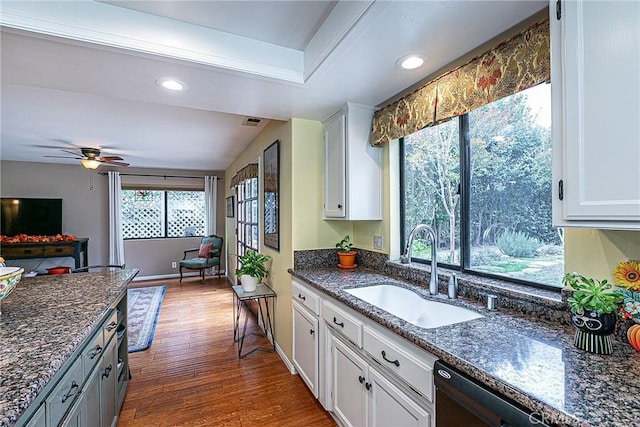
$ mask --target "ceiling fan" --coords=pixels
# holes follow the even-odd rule
[[[99,167],[101,163],[117,166],[129,166],[129,164],[122,162],[122,158],[118,156],[104,156],[100,157],[100,150],[95,148],[80,148],[80,153],[64,149],[61,150],[72,155],[75,157],[49,155],[43,157],[64,158],[70,158],[80,160],[82,166],[88,169],[95,169]]]

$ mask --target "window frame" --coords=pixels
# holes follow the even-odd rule
[[[547,284],[529,281],[508,276],[489,273],[471,268],[471,239],[469,227],[471,217],[470,213],[471,203],[471,140],[469,121],[469,112],[451,119],[458,120],[458,127],[460,182],[460,244],[459,253],[460,265],[438,262],[438,266],[485,278],[501,280],[534,288],[548,290],[560,293],[562,288]],[[405,146],[405,137],[400,137],[399,142],[399,159],[400,223],[400,253],[404,254],[406,246],[406,211],[405,201],[406,181],[405,158],[406,151]],[[430,265],[430,260],[421,258],[412,258],[411,262]]]
[[[259,253],[260,239],[260,232],[259,228],[260,218],[259,209],[260,211],[259,194],[259,181],[258,177],[253,177],[239,183],[236,187],[236,212],[237,212],[235,224],[236,228],[236,252],[238,256],[243,255],[248,248]],[[247,226],[257,228],[256,246],[247,245],[246,240],[245,231]],[[251,203],[256,200],[256,207],[257,211],[256,223],[249,219],[245,218],[246,212],[246,205]],[[252,184],[255,188],[254,195],[248,197],[245,195],[247,182],[252,180]]]
[[[183,236],[174,236],[172,237],[168,236],[169,225],[168,214],[168,193],[171,192],[188,192],[186,191],[204,193],[204,190],[186,189],[170,189],[148,188],[139,188],[129,187],[127,188],[123,188],[122,191],[155,191],[164,193],[163,202],[163,215],[164,219],[162,228],[163,236],[147,237],[123,237],[123,241],[142,240],[174,239],[198,237],[201,238],[205,235]]]

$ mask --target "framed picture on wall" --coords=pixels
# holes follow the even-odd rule
[[[231,218],[235,217],[234,216],[234,196],[230,196],[226,198],[226,217]]]
[[[264,245],[278,251],[279,249],[279,140],[277,140],[263,151],[263,171],[264,193]]]

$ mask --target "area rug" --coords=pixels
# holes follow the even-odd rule
[[[127,328],[129,353],[141,351],[150,347],[152,342],[159,313],[165,290],[165,285],[156,286],[128,289],[128,323]]]

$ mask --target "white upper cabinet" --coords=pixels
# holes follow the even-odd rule
[[[325,149],[324,154],[324,208],[323,213],[325,219],[364,220],[382,220],[382,149],[370,146],[368,142],[374,108],[351,103],[349,103],[323,123]]]
[[[551,38],[554,175],[554,225],[601,228],[640,230],[640,1],[561,1],[559,9],[557,1],[551,0],[550,5]]]

